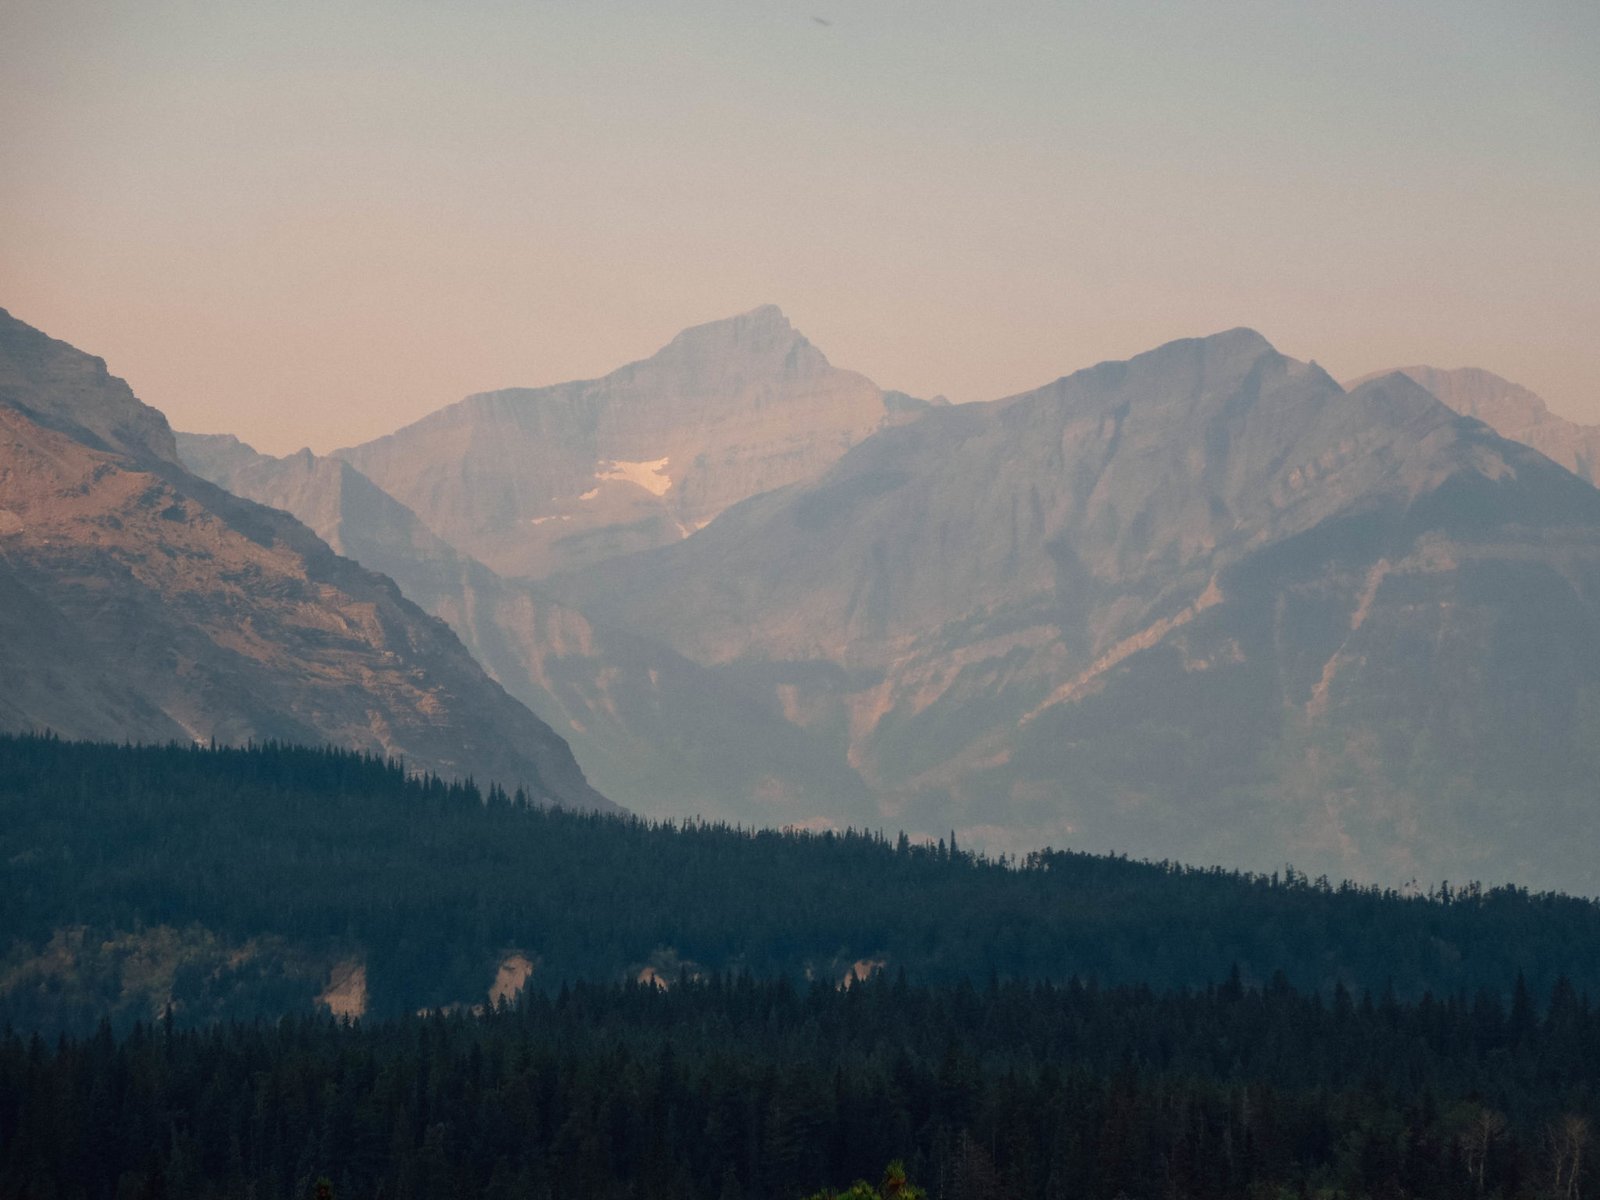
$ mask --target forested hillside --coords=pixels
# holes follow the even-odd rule
[[[1294,985],[1329,996],[1336,985],[1411,999],[1482,990],[1508,998],[1519,970],[1540,996],[1566,975],[1580,991],[1600,992],[1600,906],[1582,899],[1455,885],[1414,896],[1310,880],[1288,869],[1272,878],[1044,849],[1020,861],[983,859],[941,840],[930,845],[876,832],[802,833],[669,824],[532,809],[501,793],[408,776],[400,766],[345,752],[268,745],[249,749],[137,748],[0,737],[0,1018],[23,1030],[91,1029],[103,1015],[122,1028],[172,1008],[178,1024],[313,1011],[318,1000],[340,1012],[383,1017],[447,1004],[486,1004],[499,971],[521,964],[511,983],[549,992],[565,981],[655,978],[665,983],[717,970],[828,983],[886,968],[932,985],[990,978],[1144,984],[1158,989],[1216,984],[1236,965],[1247,984],[1282,973]]]
[[[434,1016],[352,1026],[314,1018],[197,1031],[145,1026],[120,1041],[108,1031],[55,1046],[0,1036],[0,1196],[314,1197],[371,1198],[793,1199],[877,1173],[898,1157],[935,1200],[1306,1197],[1579,1197],[1594,1180],[1589,1141],[1600,1115],[1595,1086],[1600,1016],[1564,983],[1538,1006],[1520,989],[1511,1001],[1306,995],[1277,980],[1255,990],[1232,981],[1199,992],[1018,983],[926,989],[882,976],[850,989],[719,975],[664,991],[644,984],[584,985],[479,1018]]]

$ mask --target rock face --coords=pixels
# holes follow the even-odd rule
[[[505,576],[539,578],[604,559],[679,541],[743,498],[816,476],[850,447],[881,427],[913,420],[933,404],[882,391],[861,375],[835,368],[770,305],[749,313],[687,330],[655,355],[598,379],[537,389],[510,389],[473,396],[384,438],[336,454],[410,509],[448,543]]]
[[[394,579],[408,597],[450,625],[481,664],[514,696],[551,722],[574,747],[592,780],[606,795],[654,816],[699,816],[783,824],[797,813],[842,805],[860,810],[868,804],[865,786],[824,738],[787,720],[779,700],[759,686],[704,669],[659,643],[595,625],[579,610],[555,600],[536,584],[504,579],[431,533],[413,513],[343,461],[302,453],[279,458],[262,455],[230,436],[178,434],[180,454],[191,469],[232,493],[293,513],[340,552]]]
[[[334,744],[404,757],[415,768],[523,787],[545,801],[586,808],[615,809],[587,783],[563,740],[485,675],[452,633],[401,596],[391,581],[339,556],[294,518],[228,494],[182,468],[168,423],[91,358],[7,316],[0,317],[0,545],[0,729],[50,728],[66,737],[143,741],[276,739]]]
[[[1287,860],[1306,870],[1380,880],[1485,877],[1600,891],[1590,845],[1600,829],[1592,782],[1600,771],[1600,493],[1532,451],[1450,411],[1409,378],[1394,374],[1347,392],[1318,368],[1283,357],[1253,332],[1237,330],[1094,368],[1011,400],[943,409],[862,442],[817,481],[747,500],[683,543],[607,562],[564,581],[564,594],[593,617],[661,640],[700,665],[767,688],[797,723],[825,735],[875,792],[876,818],[930,833],[951,827],[1006,847],[1051,842],[1272,869]]]
[[[135,461],[174,465],[178,463],[173,432],[162,414],[139,401],[123,380],[109,375],[104,360],[83,353],[16,320],[0,308],[0,404],[87,447],[122,455]]]
[[[1414,366],[1397,369],[1458,413],[1481,420],[1505,438],[1524,443],[1588,481],[1600,485],[1600,426],[1582,426],[1551,413],[1543,399],[1529,390],[1489,372],[1474,368],[1447,370],[1426,366]],[[1351,387],[1392,372],[1381,372],[1376,376],[1367,376],[1352,382]]]

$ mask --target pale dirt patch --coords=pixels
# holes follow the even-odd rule
[[[667,991],[670,987],[670,981],[652,966],[646,966],[637,973],[635,981],[642,984],[649,984],[662,991]]]
[[[1387,559],[1379,559],[1369,570],[1360,596],[1350,618],[1350,631],[1353,635],[1366,621],[1378,590],[1391,568]],[[1327,661],[1306,705],[1306,716],[1312,718],[1318,717],[1326,711],[1331,684],[1344,660],[1348,637]]]
[[[326,1006],[335,1017],[357,1018],[363,1016],[367,1008],[367,981],[365,965],[361,960],[349,959],[336,964],[331,972],[328,985],[317,998],[317,1002]]]
[[[1140,632],[1117,642],[1087,669],[1058,688],[1040,704],[1022,718],[1019,724],[1027,725],[1041,713],[1056,705],[1077,699],[1088,693],[1104,674],[1134,654],[1155,645],[1173,631],[1187,624],[1201,613],[1221,602],[1223,595],[1217,581],[1214,577],[1203,593],[1191,604],[1173,616],[1157,621]]]
[[[845,973],[841,981],[841,986],[847,990],[855,985],[866,981],[886,968],[887,964],[886,960],[881,958],[861,959],[854,962]]]
[[[782,709],[785,720],[794,725],[804,727],[803,713],[800,703],[798,686],[791,684],[779,684],[775,690]]]
[[[634,975],[635,982],[650,985],[663,991],[667,991],[681,975],[695,981],[702,979],[704,974],[698,963],[680,957],[675,948],[661,947],[651,954],[648,964],[640,967]]]
[[[1183,668],[1186,672],[1192,672],[1209,670],[1219,665],[1243,663],[1247,658],[1236,639],[1230,638],[1225,641],[1217,652],[1208,657],[1195,657],[1190,654],[1190,648],[1187,642],[1179,641],[1179,648],[1184,657]]]
[[[1516,473],[1500,454],[1483,447],[1473,449],[1472,465],[1481,474],[1494,482],[1506,478],[1515,478]]]
[[[522,991],[535,968],[535,963],[518,950],[507,955],[500,963],[494,981],[489,990],[488,1001],[491,1007],[501,1002],[512,1003]]]

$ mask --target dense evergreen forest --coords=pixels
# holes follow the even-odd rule
[[[1272,878],[1044,849],[1017,862],[875,832],[802,833],[654,823],[540,810],[502,792],[409,777],[400,765],[329,749],[122,748],[0,737],[0,1198],[623,1197],[792,1200],[879,1176],[897,1158],[932,1200],[995,1198],[1579,1197],[1597,1185],[1590,1130],[1600,1130],[1600,907],[1586,899],[1441,884],[1418,896],[1309,879],[1289,869]],[[316,1001],[340,963],[363,969],[362,1020],[320,1015]],[[471,1012],[512,952],[533,970],[519,1001]]]
[[[52,1043],[0,1036],[0,1196],[311,1198],[318,1182],[336,1198],[795,1198],[878,1175],[896,1157],[933,1200],[1360,1197],[1579,1197],[1596,1184],[1590,1132],[1600,1128],[1600,1014],[1563,982],[1539,1005],[1520,987],[1507,1007],[1491,996],[1418,999],[1301,993],[1279,978],[1256,990],[1233,980],[1198,991],[995,982],[924,988],[884,974],[851,989],[720,975],[663,989],[643,984],[577,985],[478,1017],[433,1015],[351,1025],[322,1016],[186,1030],[169,1024]]]
[[[1519,971],[1542,997],[1564,976],[1581,991],[1600,994],[1600,906],[1583,899],[1440,885],[1421,897],[1310,880],[1290,870],[1269,878],[1044,849],[1022,861],[989,861],[944,841],[928,845],[872,832],[802,833],[654,823],[534,809],[501,792],[408,777],[400,766],[345,752],[268,745],[248,749],[140,748],[66,743],[47,737],[0,737],[0,1019],[22,1030],[90,1032],[104,1015],[121,1031],[172,1006],[178,1024],[311,1011],[334,962],[364,963],[368,1016],[392,1016],[455,1003],[484,1002],[498,962],[513,949],[535,964],[530,986],[550,992],[562,983],[745,970],[757,977],[838,981],[856,965],[906,970],[918,983],[1082,978],[1171,989],[1219,983],[1235,965],[1247,984],[1275,976],[1329,998],[1335,985],[1410,999],[1490,990],[1507,1000]]]

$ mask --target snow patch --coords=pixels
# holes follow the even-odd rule
[[[596,479],[602,481],[618,480],[633,483],[657,496],[663,496],[672,486],[672,480],[664,473],[670,458],[664,457],[656,460],[635,462],[619,460],[604,461],[599,464],[603,469],[596,474]]]

